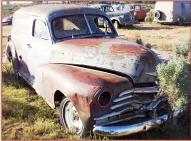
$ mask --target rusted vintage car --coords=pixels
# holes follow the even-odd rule
[[[119,11],[114,8],[114,6],[113,8],[111,4],[95,4],[90,6],[90,7],[96,8],[104,12],[105,12],[105,13],[111,20],[115,28],[120,28],[122,26],[132,26],[135,22],[134,16],[129,12],[127,11]]]
[[[180,25],[191,23],[191,1],[187,1],[181,0],[183,1],[157,1],[155,5],[154,12],[154,20],[155,22],[164,23],[176,23]]]
[[[19,10],[14,14],[12,32],[7,47],[6,55],[11,62],[12,60],[15,76],[20,76],[34,88],[39,95],[43,97],[50,107],[54,108],[59,105],[60,107],[60,122],[67,128],[77,133],[80,137],[91,131],[98,134],[112,136],[120,136],[145,131],[168,120],[169,103],[164,97],[156,96],[159,91],[159,87],[156,82],[157,79],[155,73],[156,65],[160,63],[160,60],[154,52],[142,46],[119,37],[110,20],[104,13],[97,9],[75,6],[51,5],[39,5],[37,6],[26,7]],[[99,19],[106,21],[104,22],[108,24],[104,27],[99,25]]]
[[[12,23],[12,18],[14,17],[10,16],[6,16],[8,17],[4,17],[2,20],[2,24],[5,25],[11,25]]]
[[[146,12],[147,14],[148,10],[143,8],[143,6],[139,4],[129,4],[121,3],[123,4],[119,4],[117,7],[118,10],[121,11],[128,11],[132,13],[134,15],[135,19],[135,20],[140,21],[144,21],[144,20],[146,16]]]

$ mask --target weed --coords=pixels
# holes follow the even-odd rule
[[[189,70],[188,58],[189,44],[187,44],[185,45],[176,47],[174,50],[174,55],[167,64],[162,64],[157,67],[157,71],[160,82],[160,86],[163,91],[163,92],[159,94],[162,95],[167,96],[173,110],[179,109],[181,107],[187,104],[188,103],[189,89]]]

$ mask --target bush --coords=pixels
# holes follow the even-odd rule
[[[137,44],[143,45],[143,42],[141,38],[137,38],[136,41]]]
[[[148,47],[146,48],[150,49],[152,48],[152,45],[149,43],[148,43],[144,45],[146,46],[144,47]]]
[[[153,22],[154,18],[154,13],[151,9],[151,11],[147,12],[145,19],[145,22]]]
[[[164,90],[158,95],[162,95],[167,97],[172,108],[174,110],[178,109],[187,104],[188,100],[189,90],[189,73],[188,54],[190,46],[188,45],[191,43],[185,43],[181,45],[183,46],[175,46],[174,50],[173,51],[173,56],[169,61],[167,64],[161,64],[157,66],[157,72],[161,89]]]
[[[186,41],[182,43],[177,43],[175,46],[174,44],[173,51],[174,54],[173,55],[178,57],[182,57],[181,56],[187,59],[188,58],[188,54],[190,49],[191,43],[190,41]]]

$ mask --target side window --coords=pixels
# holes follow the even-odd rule
[[[185,3],[185,9],[189,11],[190,9],[191,8],[189,3]]]
[[[142,9],[141,8],[139,5],[136,5],[135,7],[135,11],[136,9],[137,11]]]
[[[108,20],[103,17],[94,16],[93,19],[94,17],[93,21],[95,22],[91,23],[94,25],[91,25],[96,27],[94,28],[93,29],[93,33],[99,34],[106,33],[112,33],[112,29],[111,31],[108,21]]]
[[[49,39],[49,33],[47,24],[43,21],[41,20],[35,20],[33,24],[33,37],[39,38],[47,40]]]
[[[106,7],[105,8],[105,12],[113,12],[114,10],[112,7],[108,6]]]
[[[185,5],[182,1],[181,6],[182,10],[185,10]]]

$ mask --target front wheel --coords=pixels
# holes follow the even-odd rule
[[[19,72],[18,74],[19,66],[19,62],[17,58],[13,57],[12,56],[11,60],[13,68],[14,77],[17,79],[19,79]]]
[[[177,24],[180,26],[182,26],[184,22],[182,17],[178,17],[177,20]]]
[[[113,26],[114,24],[115,29],[119,29],[120,25],[118,21],[113,21]]]
[[[64,98],[61,103],[60,106],[60,121],[63,126],[71,131],[75,133],[80,137],[84,135],[85,133],[84,126],[82,122],[76,109],[72,103],[68,98]]]

